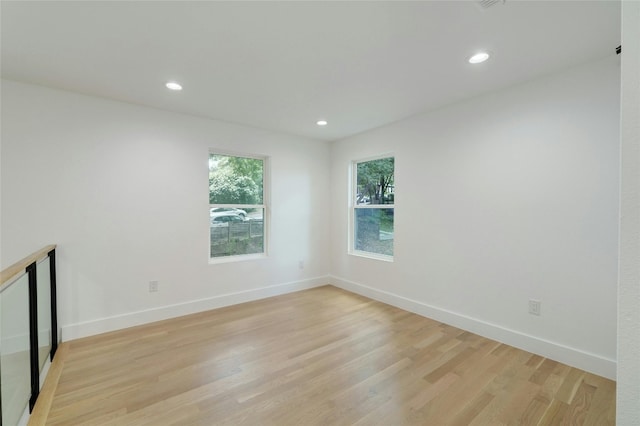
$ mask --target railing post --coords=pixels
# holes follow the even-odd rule
[[[50,269],[50,291],[51,313],[51,333],[52,345],[50,355],[50,359],[52,362],[58,346],[58,336],[57,313],[57,297],[56,264],[56,257],[55,248],[48,253]]]
[[[29,401],[29,411],[32,411],[39,393],[39,345],[38,341],[37,294],[37,261],[35,261],[26,268],[26,272],[28,273],[29,293],[30,343],[30,356],[31,378],[31,397]]]

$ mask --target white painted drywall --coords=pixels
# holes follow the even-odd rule
[[[2,262],[3,268],[48,243],[57,243],[60,318],[64,340],[324,283],[329,270],[327,209],[330,149],[327,143],[45,88],[3,80],[2,91]],[[271,168],[271,245],[268,259],[209,265],[208,148],[270,156]],[[148,282],[159,280],[159,293],[148,293]],[[304,261],[304,269],[299,268],[299,260]]]
[[[616,339],[616,300],[618,227],[620,59],[613,53],[608,59],[420,115],[332,144],[332,280],[338,285],[410,309],[609,377],[615,377]],[[347,255],[349,161],[394,152],[396,161],[395,262],[389,263]],[[528,299],[542,300],[542,316],[528,315]]]
[[[621,426],[634,426],[640,424],[640,2],[626,1],[622,5],[622,51],[621,148],[621,215],[620,238],[620,275],[618,301],[618,360],[617,383],[617,424]]]

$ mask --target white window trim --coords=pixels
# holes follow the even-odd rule
[[[355,196],[357,193],[357,164],[370,161],[387,158],[394,157],[394,165],[396,157],[393,152],[380,155],[356,160],[352,160],[349,165],[349,170],[350,188],[348,192],[349,201],[348,202],[349,209],[348,216],[348,225],[347,254],[353,256],[394,263],[395,247],[395,219],[394,222],[394,254],[392,256],[359,250],[355,249],[355,209],[376,209],[391,208],[395,210],[395,196],[394,199],[394,204],[360,205],[355,205]],[[394,183],[395,181],[395,167],[394,169]]]
[[[209,148],[207,159],[212,154],[258,159],[263,161],[263,204],[258,205],[246,204],[209,204],[207,214],[208,244],[208,265],[265,259],[269,257],[270,237],[270,217],[271,213],[270,204],[270,191],[271,187],[270,172],[270,157],[266,155],[254,154],[249,154],[235,151],[221,150]],[[210,217],[209,210],[217,207],[236,208],[263,208],[263,252],[247,254],[216,257],[211,257]],[[207,175],[210,169],[207,165]]]

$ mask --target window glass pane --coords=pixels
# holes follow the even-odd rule
[[[393,256],[394,224],[394,208],[356,208],[354,213],[355,219],[354,240],[355,250],[369,252],[384,255]]]
[[[263,178],[264,160],[260,159],[214,154],[210,154],[209,159],[209,174],[210,204],[263,204]]]
[[[258,208],[256,209],[220,209],[224,211],[214,211],[215,209],[211,209],[210,218],[210,225],[211,257],[219,257],[264,253],[264,209]],[[232,210],[239,210],[238,212],[230,211]],[[244,212],[244,216],[240,213]]]
[[[7,425],[17,425],[28,403],[31,392],[30,385],[30,344],[29,315],[28,274],[24,274],[0,295],[0,369],[1,373],[0,388],[2,424]]]
[[[394,204],[394,194],[395,190],[394,181],[394,157],[389,157],[375,160],[357,163],[357,168],[356,172],[357,180],[357,190],[355,203],[358,205],[377,204]]]

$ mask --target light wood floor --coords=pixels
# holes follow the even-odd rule
[[[615,425],[615,382],[342,290],[327,286],[70,342],[46,423],[52,425],[428,425]]]

